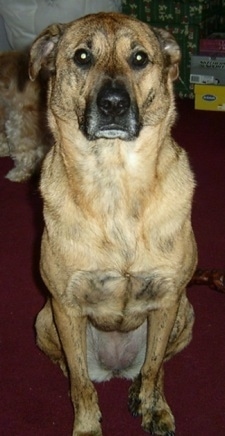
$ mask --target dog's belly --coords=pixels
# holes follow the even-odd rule
[[[92,380],[99,381],[108,380],[112,377],[123,377],[132,379],[139,373],[145,359],[147,335],[147,322],[145,321],[140,327],[130,332],[105,332],[95,328],[90,322],[87,331],[87,358],[89,375]]]
[[[114,376],[129,378],[133,379],[139,372],[144,362],[146,349],[147,316],[150,310],[155,309],[160,306],[160,296],[154,296],[154,284],[152,285],[152,278],[146,273],[127,273],[121,274],[117,271],[98,271],[78,271],[73,274],[68,285],[66,294],[67,298],[67,303],[71,306],[79,306],[83,315],[88,317],[87,338],[87,356],[89,376],[93,380],[99,381],[108,380]]]

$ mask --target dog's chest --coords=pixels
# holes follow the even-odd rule
[[[156,292],[152,273],[158,264],[157,250],[152,248],[152,243],[150,235],[148,206],[151,176],[140,170],[140,161],[135,153],[128,153],[130,159],[123,159],[122,163],[118,161],[110,163],[110,150],[106,150],[107,156],[100,156],[87,159],[83,164],[82,170],[85,174],[77,185],[75,202],[68,196],[62,196],[63,202],[60,212],[60,229],[57,213],[57,221],[55,227],[49,222],[46,243],[50,240],[54,241],[58,249],[56,254],[58,259],[51,277],[57,270],[57,277],[60,276],[61,287],[53,277],[53,279],[62,297],[70,307],[79,305],[84,314],[88,316],[92,323],[102,329],[128,331],[134,329],[143,323],[149,311],[158,308],[165,293]],[[46,249],[45,263],[49,263],[49,254]],[[48,270],[45,275],[50,275]],[[59,229],[56,235],[56,228]]]
[[[86,230],[90,238],[92,234],[95,241],[98,237],[99,232],[97,229],[98,225],[107,250],[122,250],[124,256],[131,256],[131,252],[135,253],[137,244],[141,244],[142,232],[145,210],[149,200],[147,198],[146,191],[148,191],[150,175],[148,174],[147,181],[142,168],[141,171],[139,158],[136,152],[130,150],[126,152],[123,150],[124,155],[122,160],[118,157],[110,158],[111,150],[107,156],[103,153],[92,161],[88,163],[85,173],[83,192],[83,198],[86,197],[85,210],[90,213],[87,223]]]
[[[78,271],[73,273],[67,288],[67,303],[72,306],[79,305],[84,314],[88,317],[93,324],[101,329],[108,331],[129,331],[134,329],[143,323],[150,311],[160,307],[162,299],[166,305],[166,294],[163,279],[160,287],[159,278],[150,272],[127,273],[121,274],[117,271],[110,271],[96,270],[94,271]]]
[[[85,162],[82,162],[82,193],[88,200],[89,205],[94,212],[104,215],[106,221],[111,218],[119,212],[120,216],[137,216],[143,199],[143,187],[147,190],[151,180],[151,175],[149,169],[145,171],[142,159],[139,154],[134,145],[123,143],[123,145],[110,147],[100,147],[100,149],[87,157]]]
[[[113,330],[130,331],[142,324],[146,318],[148,311],[158,307],[160,296],[155,295],[150,269],[154,266],[154,256],[151,255],[150,240],[143,238],[144,228],[138,219],[119,206],[122,201],[117,192],[118,197],[109,203],[110,213],[106,213],[105,206],[102,205],[102,213],[98,220],[93,219],[86,223],[79,240],[75,241],[73,255],[74,260],[73,264],[74,270],[69,269],[71,274],[67,291],[67,296],[72,304],[78,304],[94,325],[104,330]],[[114,200],[118,207],[112,204]],[[104,194],[100,201],[104,201]]]

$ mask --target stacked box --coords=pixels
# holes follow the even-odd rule
[[[154,26],[163,28],[172,33],[181,48],[182,56],[182,60],[180,66],[180,79],[175,82],[175,91],[181,97],[185,97],[194,98],[194,93],[193,84],[190,84],[190,73],[191,55],[198,54],[200,38],[205,37],[211,33],[218,31],[220,18],[219,13],[221,0],[213,0],[209,2],[208,0],[189,1],[185,0],[178,1],[168,0],[122,0],[122,9],[123,13],[133,16]]]
[[[180,72],[179,79],[175,83],[175,91],[178,96],[184,98],[194,98],[194,92],[193,85],[190,81],[190,77],[191,57],[199,52],[199,44],[200,38],[207,35],[213,29],[214,25],[214,20],[209,18],[204,22],[198,25],[183,24],[179,25],[172,24],[170,25],[164,25],[163,28],[169,31],[173,35],[180,47],[182,55],[180,66]],[[157,27],[162,27],[162,23],[153,23],[151,24]]]
[[[221,111],[225,111],[225,86],[207,85],[195,85],[195,109],[204,110]]]
[[[221,86],[221,85],[225,86],[225,56],[218,56],[220,57],[212,56],[206,56],[198,55],[196,56],[192,56],[191,61],[191,69],[190,82],[198,84],[209,84]]]
[[[211,54],[217,54],[215,55],[221,54],[221,55],[225,54],[225,33],[213,33],[206,38],[204,38],[200,39],[199,55],[200,54],[208,53]]]

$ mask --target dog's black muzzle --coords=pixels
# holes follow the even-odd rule
[[[133,102],[127,89],[123,82],[109,79],[102,85],[94,97],[93,97],[88,101],[85,113],[83,125],[81,127],[85,135],[91,140],[98,138],[104,138],[111,139],[118,138],[129,141],[138,136],[140,130],[139,115],[137,104]]]

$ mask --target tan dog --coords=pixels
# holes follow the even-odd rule
[[[34,82],[30,82],[28,74],[28,66],[29,58],[28,53],[22,52],[5,52],[0,54],[0,156],[10,156],[14,161],[15,167],[5,176],[12,181],[20,182],[27,179],[40,168],[42,161],[50,147],[52,142],[52,138],[47,126],[46,113],[46,86],[47,78],[40,77]]]
[[[41,274],[50,292],[49,299],[36,320],[37,340],[41,349],[69,375],[71,384],[71,397],[75,412],[73,436],[102,434],[100,423],[101,416],[94,387],[91,380],[107,380],[114,376],[136,378],[129,392],[129,406],[132,413],[142,415],[143,429],[159,435],[173,435],[175,430],[174,418],[163,393],[163,362],[182,349],[192,338],[193,311],[186,297],[185,286],[192,277],[196,263],[196,247],[190,220],[192,197],[195,184],[186,153],[172,140],[170,131],[175,115],[172,81],[177,77],[180,52],[175,40],[165,31],[149,28],[146,24],[119,14],[90,15],[69,24],[51,26],[36,39],[31,50],[30,77],[34,80],[42,65],[47,65],[51,73],[48,100],[48,115],[55,142],[44,163],[41,184],[44,206],[45,228],[42,241],[41,260]]]

